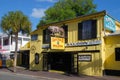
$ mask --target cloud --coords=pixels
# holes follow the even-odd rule
[[[35,18],[42,18],[45,14],[44,13],[46,9],[38,8],[33,8],[32,11],[31,16]]]
[[[44,1],[49,2],[57,2],[59,0],[37,0],[35,1],[46,2]]]

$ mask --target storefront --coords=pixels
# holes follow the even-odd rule
[[[108,35],[120,30],[120,23],[107,14],[106,15],[106,11],[103,11],[96,13],[78,17],[74,19],[63,21],[55,23],[49,24],[42,26],[36,30],[31,33],[30,52],[30,65],[29,69],[32,70],[47,70],[47,71],[51,70],[62,71],[66,73],[71,73],[71,74],[96,76],[102,76],[106,73],[107,74],[106,70],[118,70],[119,72],[120,68],[116,65],[119,64],[120,66],[120,62],[119,61],[112,61],[111,64],[112,64],[115,62],[115,66],[113,67],[107,65],[111,65],[108,63],[109,59],[108,59],[106,54],[107,54],[111,53],[107,51],[107,48],[109,48],[110,45],[108,43],[109,41]],[[119,47],[120,40],[118,43],[114,44],[115,43],[111,44],[112,45],[116,45]],[[117,39],[118,38],[113,38],[113,36],[110,37],[112,37],[111,40],[113,41]],[[38,57],[35,57],[36,54],[38,54]],[[113,49],[113,47],[110,47],[111,48]],[[110,54],[114,54],[114,51],[113,53]],[[113,59],[115,58],[113,57],[112,57]],[[37,60],[37,64],[36,62]]]
[[[20,48],[20,51],[17,57],[17,65],[23,67],[27,69],[29,69],[30,64],[29,66],[30,56],[30,43],[29,41],[26,45]]]
[[[56,52],[52,53],[48,53],[44,54],[44,58],[45,58],[46,55],[47,59],[48,60],[44,61],[43,65],[44,64],[44,67],[47,67],[47,70],[54,70],[63,71],[70,72],[71,74],[72,70],[72,64],[73,64],[72,60],[73,62],[72,58],[73,60],[72,55],[74,54],[67,52],[69,53],[58,52],[54,53]],[[46,63],[47,61],[47,64],[44,63]],[[45,60],[46,59],[44,59],[44,60]],[[45,68],[45,70],[46,70],[46,69]]]
[[[30,56],[30,51],[28,50],[23,50],[25,51],[21,51],[19,55],[18,53],[18,61],[19,61],[18,65],[28,69],[29,67],[29,56],[30,58],[29,54]]]

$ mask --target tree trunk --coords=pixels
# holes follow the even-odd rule
[[[16,72],[17,58],[17,54],[18,42],[18,34],[19,33],[15,34],[15,47],[14,60],[14,68],[13,72]]]

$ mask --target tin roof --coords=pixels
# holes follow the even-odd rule
[[[120,36],[120,30],[116,30],[116,32],[106,35],[108,36]]]
[[[34,34],[34,32],[35,32],[39,29],[43,29],[47,26],[57,24],[61,23],[59,24],[63,23],[63,24],[70,21],[79,19],[85,17],[96,15],[98,16],[98,14],[102,15],[106,15],[107,14],[105,10],[102,11],[98,12],[85,15],[79,16],[75,18],[71,19],[69,19],[57,22],[46,24],[42,26],[38,26],[40,27],[38,28],[30,33],[30,34]]]

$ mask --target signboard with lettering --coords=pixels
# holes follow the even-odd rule
[[[67,47],[72,46],[90,46],[97,45],[101,44],[101,40],[95,40],[93,41],[81,42],[67,43],[66,45]]]
[[[107,15],[105,15],[104,18],[104,27],[108,30],[115,32],[116,28],[115,24],[115,20],[109,16]]]
[[[64,38],[56,37],[51,37],[51,49],[64,49],[65,47],[65,39]]]
[[[92,59],[91,55],[79,55],[78,58],[79,61],[91,61]]]

